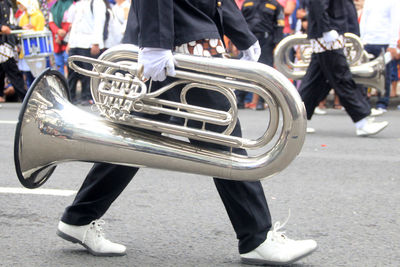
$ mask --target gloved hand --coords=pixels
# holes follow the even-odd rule
[[[174,59],[171,50],[167,49],[157,48],[148,48],[144,47],[139,50],[138,63],[143,65],[144,68],[143,73],[144,78],[151,78],[155,81],[161,81],[165,80],[167,75],[170,76],[174,76],[176,75],[174,63]]]
[[[261,54],[261,49],[258,41],[255,42],[255,43],[246,50],[244,50],[242,51],[243,55],[240,59],[243,60],[253,61],[257,62]]]
[[[324,32],[323,35],[323,37],[324,41],[328,42],[332,42],[337,40],[339,37],[339,35],[337,31],[336,30],[332,30],[328,32]]]

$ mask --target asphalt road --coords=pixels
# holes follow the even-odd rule
[[[13,140],[20,104],[1,104],[0,117],[0,266],[232,266],[242,266],[237,250],[237,239],[210,177],[151,169],[142,169],[104,217],[107,237],[128,247],[127,256],[106,258],[91,256],[81,247],[60,239],[55,233],[58,221],[64,209],[74,198],[69,191],[61,191],[68,195],[33,194],[32,190],[25,194],[15,174],[13,155]],[[356,137],[352,122],[344,111],[329,109],[326,116],[315,116],[308,125],[316,129],[316,133],[307,135],[302,151],[289,167],[273,177],[262,182],[274,221],[284,221],[290,212],[291,216],[286,226],[286,233],[291,239],[312,238],[318,242],[320,248],[313,254],[293,266],[400,266],[400,177],[400,111],[392,109],[378,119],[390,121],[388,128],[376,136],[367,138]],[[51,179],[41,188],[77,191],[91,164],[79,162],[59,164]],[[263,120],[263,112],[245,110],[240,112],[244,134],[252,134],[258,131],[257,119]],[[16,188],[16,193],[5,192]]]

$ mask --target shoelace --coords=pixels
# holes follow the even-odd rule
[[[277,231],[279,230],[285,226],[288,221],[290,217],[290,210],[289,208],[288,216],[282,225],[281,224],[279,221],[275,222],[273,229],[271,231],[272,236],[271,239],[273,241],[277,241],[281,243],[284,243],[290,240],[290,239],[286,237],[285,232],[286,231]]]
[[[103,220],[95,220],[91,222],[89,227],[85,232],[82,243],[85,243],[87,233],[89,230],[94,229],[97,237],[104,237],[104,235],[105,235],[102,227],[101,226],[105,224],[105,221]]]

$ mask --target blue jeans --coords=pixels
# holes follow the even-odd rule
[[[400,60],[392,59],[392,60],[389,64],[391,68],[390,75],[390,81],[392,82],[397,81],[399,80],[398,67],[399,63],[400,65]]]
[[[389,102],[391,87],[390,75],[391,71],[391,65],[387,63],[386,67],[385,84],[385,93],[383,97],[379,92],[378,95],[378,100],[376,104],[376,108],[382,108],[387,109]],[[364,46],[364,49],[369,53],[375,56],[375,58],[379,56],[382,52],[382,51],[385,52],[388,46],[389,45],[382,45],[368,44]]]
[[[68,66],[67,65],[68,54],[64,51],[60,53],[54,53],[55,59],[55,63],[58,71],[65,75],[64,70],[64,66]]]

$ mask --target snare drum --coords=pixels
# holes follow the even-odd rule
[[[25,58],[30,58],[45,57],[49,56],[53,54],[53,44],[52,35],[50,31],[42,31],[40,32],[34,32],[24,33],[20,36],[23,54]]]

